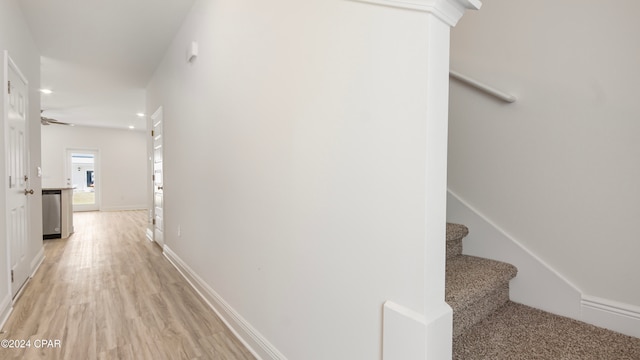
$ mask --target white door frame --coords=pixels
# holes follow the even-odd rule
[[[163,164],[162,167],[162,178],[164,178],[164,144],[163,140],[164,134],[164,130],[163,107],[161,106],[150,116],[150,127],[152,131],[151,142],[151,172],[152,176],[151,189],[152,193],[151,210],[152,227],[151,231],[153,240],[163,249],[165,245],[164,228],[164,185],[162,179],[159,188],[157,185],[158,183],[155,177],[156,155],[156,147],[155,149],[156,140],[160,141],[162,145],[160,152]],[[162,203],[161,208],[162,212],[159,219],[158,218],[156,208],[156,198],[159,194],[162,198]],[[153,132],[159,122],[162,133],[159,135]],[[158,230],[162,234],[158,235]]]
[[[72,177],[71,179],[72,166],[71,155],[74,153],[83,153],[92,154],[94,157],[94,172],[95,176],[94,181],[94,186],[95,204],[89,205],[73,205],[73,211],[99,211],[101,207],[101,174],[99,150],[94,148],[65,148],[65,166],[66,186],[72,186]]]

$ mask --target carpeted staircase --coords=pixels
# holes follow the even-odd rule
[[[458,224],[447,223],[446,232],[446,285],[445,300],[453,308],[453,335],[455,339],[473,325],[486,318],[509,300],[509,281],[517,275],[517,269],[513,265],[497,261],[472,256],[462,255],[462,240],[469,232],[466,226]]]
[[[509,301],[509,281],[516,276],[517,270],[513,265],[505,263],[477,257],[462,255],[462,240],[469,232],[466,226],[448,223],[446,235],[446,300],[453,310],[453,360],[601,360],[605,359],[626,360],[640,360],[640,339],[628,336]]]

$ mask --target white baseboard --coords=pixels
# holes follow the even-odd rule
[[[640,307],[595,297],[584,295],[581,302],[582,308],[582,321],[627,335],[640,338]]]
[[[429,306],[426,310],[425,320],[426,326],[426,355],[425,359],[450,359],[452,355],[453,321],[453,309],[444,301],[436,306]]]
[[[106,212],[121,211],[130,211],[143,210],[147,210],[148,206],[146,205],[126,205],[124,206],[118,206],[102,207],[101,206],[100,211]]]
[[[39,251],[35,258],[32,261],[30,265],[31,265],[31,273],[30,277],[33,278],[38,269],[39,269],[45,258],[44,251],[44,246],[42,246]]]
[[[11,313],[13,309],[11,298],[11,294],[7,294],[7,296],[0,303],[0,329],[2,329],[3,328]]]
[[[154,237],[153,230],[149,228],[147,228],[145,232],[146,234],[147,239],[152,242],[154,241],[153,235]]]
[[[163,254],[177,269],[203,299],[216,313],[229,328],[247,348],[258,360],[286,360],[286,357],[281,353],[218,294],[165,244]]]
[[[452,355],[452,321],[453,313],[451,307],[444,302],[438,308],[430,308],[430,313],[425,316],[393,302],[385,301],[383,308],[383,360],[412,360],[435,359],[450,359]]]
[[[424,316],[390,301],[385,301],[383,308],[383,360],[415,360],[426,359],[426,326]]]

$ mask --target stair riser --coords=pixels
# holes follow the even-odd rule
[[[460,240],[451,241],[447,241],[446,246],[446,259],[448,259],[462,254],[462,239],[458,239]]]
[[[453,318],[453,336],[454,338],[464,333],[467,329],[487,317],[506,303],[509,299],[509,284],[507,283],[486,296],[470,304],[465,308],[454,311]]]

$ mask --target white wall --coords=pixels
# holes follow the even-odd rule
[[[114,210],[146,209],[148,185],[147,180],[147,167],[146,132],[139,131],[77,126],[72,127],[51,125],[42,127],[42,149],[43,187],[66,187],[66,180],[69,176],[65,174],[66,162],[66,149],[85,149],[98,150],[99,172],[98,176],[100,183],[101,210],[107,211]]]
[[[457,195],[578,287],[584,294],[636,306],[640,304],[640,289],[637,278],[640,273],[640,236],[634,228],[640,217],[640,131],[638,91],[640,80],[640,45],[638,41],[640,2],[629,0],[612,2],[571,0],[557,1],[487,0],[482,11],[468,16],[452,31],[452,68],[518,95],[519,101],[508,106],[452,81],[450,109],[449,187]]]
[[[29,146],[30,168],[30,186],[34,191],[35,195],[29,197],[30,228],[27,254],[33,270],[39,265],[43,253],[42,230],[42,213],[41,182],[37,175],[36,167],[40,165],[40,126],[39,122],[40,98],[39,88],[40,80],[40,60],[38,52],[17,2],[13,0],[0,1],[0,51],[7,50],[29,83],[29,117],[28,132],[30,139]],[[0,194],[0,324],[11,306],[11,298],[8,286],[9,275],[6,254],[7,249],[6,236],[6,200],[5,193],[6,185],[5,166],[3,160],[0,167],[0,185],[3,189]],[[4,134],[4,127],[0,125],[0,138],[3,139],[3,144],[0,148],[0,159],[5,159]],[[0,100],[0,114],[4,114],[3,102]],[[4,75],[0,75],[3,86],[7,86]]]
[[[445,179],[443,174],[427,174],[427,117],[433,115],[445,125],[448,48],[448,27],[437,27],[426,13],[353,2],[275,0],[269,1],[197,1],[148,87],[147,114],[164,107],[165,253],[181,267],[193,272],[193,278],[227,311],[233,311],[277,350],[270,356],[294,359],[380,359],[383,303],[388,299],[425,317],[429,304],[444,304],[444,181],[437,199],[427,199],[426,176]],[[432,88],[444,98],[442,107],[427,108],[428,80],[429,66],[442,70]],[[444,64],[429,63],[430,31],[437,31]],[[186,63],[186,50],[191,41],[199,41],[199,56],[193,64]],[[450,320],[430,330],[433,336],[450,333]],[[434,263],[424,261],[427,255],[439,260],[442,266],[435,273],[424,274]],[[433,238],[424,220],[433,215],[438,223]],[[445,166],[444,151],[431,157]],[[436,140],[446,148],[446,135]],[[424,345],[424,337],[416,340]]]

